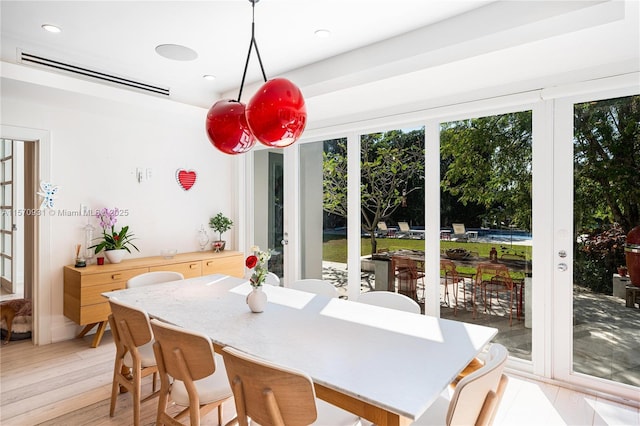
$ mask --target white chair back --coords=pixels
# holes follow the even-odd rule
[[[337,290],[334,285],[327,281],[322,280],[318,279],[304,279],[294,282],[291,286],[291,288],[302,291],[317,294],[322,295],[333,298],[338,298],[339,294]]]
[[[500,401],[507,379],[503,372],[508,356],[508,351],[503,345],[495,343],[490,347],[484,366],[465,377],[458,383],[451,398],[446,419],[446,425],[491,424],[497,406]]]
[[[266,276],[265,281],[266,284],[276,286],[280,286],[280,278],[276,274],[272,272],[268,272]]]
[[[387,291],[370,291],[360,295],[357,300],[357,302],[409,312],[419,314],[421,313],[420,305],[414,300],[407,296],[398,293]]]
[[[155,271],[153,272],[149,272],[138,275],[129,279],[126,284],[126,288],[133,288],[145,286],[160,283],[179,280],[184,280],[184,275],[178,272],[170,271]]]

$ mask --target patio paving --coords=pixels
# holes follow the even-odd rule
[[[574,327],[573,331],[574,371],[635,386],[640,386],[640,309],[626,307],[624,299],[592,292],[575,285],[574,290]],[[516,320],[516,312],[514,307],[512,326],[509,326],[508,311],[504,310],[506,303],[494,304],[492,312],[485,314],[481,306],[476,319],[472,318],[471,304],[467,295],[467,310],[462,307],[462,293],[460,293],[458,309],[455,316],[453,308],[442,305],[440,317],[499,328],[499,332],[494,340],[507,346],[512,356],[531,361],[531,329],[524,326],[524,320]],[[323,278],[334,283],[342,297],[346,299],[347,289],[347,272],[344,263],[323,262]],[[375,276],[373,272],[361,271],[361,291],[365,292],[374,290]]]

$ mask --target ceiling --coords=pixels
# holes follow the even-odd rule
[[[540,79],[553,75],[558,80],[581,71],[588,78],[597,78],[599,73],[638,71],[638,2],[603,1],[375,0],[263,0],[255,5],[255,35],[267,78],[285,76],[299,85],[312,109],[349,105],[349,114],[462,93],[477,93],[500,86],[514,90],[528,90],[540,83]],[[206,108],[221,98],[237,98],[251,33],[252,6],[249,0],[207,1],[1,1],[1,57],[4,62],[20,64],[20,51],[129,79],[170,89],[170,100]],[[195,60],[179,61],[163,58],[154,51],[159,44],[182,44],[198,53]],[[246,102],[262,81],[259,64],[253,51],[242,100]],[[53,35],[40,27],[52,23],[63,30]],[[322,39],[313,34],[320,29],[330,30],[331,36]],[[205,73],[217,77],[212,81],[204,80]]]

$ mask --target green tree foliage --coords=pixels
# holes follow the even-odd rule
[[[618,223],[626,233],[640,222],[640,95],[585,103],[576,105],[574,109],[574,185],[575,195],[574,210],[576,229],[581,233],[596,230],[606,224]]]
[[[372,252],[375,253],[377,245],[375,232],[378,222],[387,219],[401,206],[408,195],[423,187],[424,173],[424,129],[405,132],[400,130],[363,135],[361,141],[361,200],[362,230],[370,234]],[[347,181],[346,140],[333,145],[331,150],[325,149],[323,156],[324,211],[340,216],[347,217]]]
[[[485,210],[480,217],[487,223],[497,226],[503,223],[525,229],[531,229],[531,172],[532,150],[531,111],[520,112],[446,123],[441,127],[441,147],[442,175],[441,186],[444,193],[448,193],[464,206],[468,205],[475,211],[479,205]]]
[[[624,245],[627,233],[640,222],[640,95],[578,104],[574,107],[574,220],[576,232],[580,237],[575,249],[574,281],[595,291],[611,294],[612,290],[611,277],[617,266],[624,264]]]

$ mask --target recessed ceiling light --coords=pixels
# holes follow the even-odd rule
[[[314,33],[316,37],[322,38],[326,38],[330,36],[331,34],[331,32],[329,30],[325,29],[319,29],[314,32]]]
[[[54,33],[59,33],[62,31],[61,28],[51,24],[44,24],[40,27],[43,29],[49,32]]]
[[[197,52],[185,46],[173,44],[161,44],[163,45],[158,45],[155,49],[158,54],[168,59],[180,61],[190,61],[196,59],[198,56]]]
[[[204,75],[203,74],[203,78],[209,81],[212,81],[216,79],[216,76],[208,74]]]

